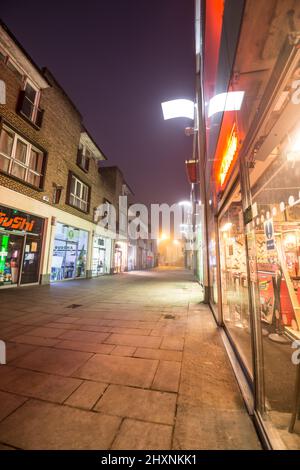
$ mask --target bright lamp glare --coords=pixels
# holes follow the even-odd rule
[[[191,202],[189,201],[182,201],[178,203],[180,206],[186,206],[191,207]]]
[[[209,103],[208,114],[208,118],[215,114],[219,112],[240,110],[243,100],[245,91],[237,91],[233,92],[223,93],[219,94],[210,99]]]
[[[164,119],[165,120],[172,119],[170,118],[185,117],[190,119],[194,119],[194,102],[190,100],[184,99],[177,99],[161,103]]]
[[[289,150],[287,152],[287,160],[292,162],[300,160],[300,133],[298,133],[293,140]]]

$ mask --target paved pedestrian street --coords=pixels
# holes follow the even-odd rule
[[[179,269],[164,269],[140,271],[88,280],[69,281],[50,285],[1,290],[0,339],[7,343],[7,365],[0,365],[0,449],[200,449],[259,449],[260,445],[251,419],[246,410],[217,327],[209,308],[201,303],[201,291],[190,272]]]

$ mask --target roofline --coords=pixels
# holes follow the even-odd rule
[[[24,55],[29,61],[41,76],[47,83],[48,83],[50,87],[51,85],[47,79],[44,75],[42,70],[34,61],[18,40],[1,18],[0,19],[0,25],[6,32],[11,38]]]
[[[109,165],[111,166],[101,167],[100,168],[100,172],[106,169],[116,168],[121,174],[123,179],[124,184],[127,186],[130,191],[132,195],[135,195],[131,188],[126,181],[123,174],[122,170],[116,165]]]
[[[45,66],[41,68],[42,72],[42,73],[46,80],[46,74],[48,73],[53,81],[54,81],[55,86],[57,86],[78,114],[80,116],[81,120],[83,119],[81,114],[80,112],[72,100],[68,95],[64,89],[59,83],[50,70]]]
[[[103,156],[106,161],[108,160],[107,156],[105,154],[96,142],[94,138],[92,137],[90,133],[83,124],[82,127],[83,132],[87,132],[86,133],[100,152],[102,156]]]

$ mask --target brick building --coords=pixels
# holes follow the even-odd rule
[[[109,169],[99,169],[99,161],[107,159],[101,150],[84,126],[81,114],[48,69],[38,68],[2,22],[0,28],[0,78],[6,89],[6,102],[0,106],[0,285],[20,285],[82,277],[89,277],[110,272],[115,260],[115,235],[96,224],[94,215],[95,209],[106,199],[116,204],[117,194],[123,194],[125,188],[120,170],[114,170],[116,177],[109,177]]]

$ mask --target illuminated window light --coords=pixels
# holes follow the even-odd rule
[[[229,223],[225,223],[221,228],[220,231],[222,232],[226,232],[226,231],[230,230],[231,226],[232,228],[232,224],[231,222],[227,222]]]
[[[194,119],[195,113],[195,104],[193,101],[185,99],[177,99],[161,103],[164,119],[165,120],[174,118],[183,117],[191,119]]]
[[[298,133],[295,138],[290,148],[287,152],[287,160],[290,161],[299,161],[300,159],[300,133]]]
[[[291,195],[288,200],[288,202],[289,206],[293,206],[295,202],[295,198]]]
[[[234,92],[223,93],[216,95],[210,99],[209,103],[208,112],[208,118],[219,112],[230,111],[237,111],[241,109],[242,104],[245,92],[243,91],[236,91]]]

